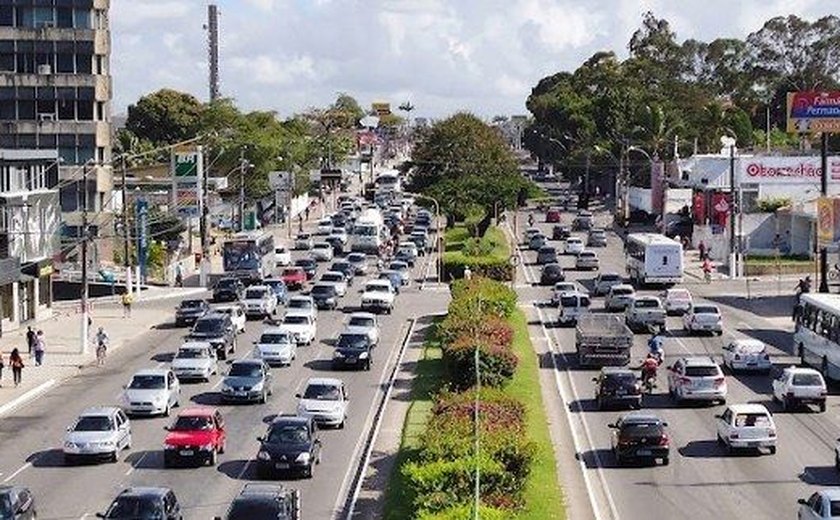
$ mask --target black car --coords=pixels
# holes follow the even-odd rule
[[[232,502],[223,520],[299,520],[300,516],[300,491],[286,488],[278,484],[256,483],[247,483]],[[222,520],[220,516],[213,520]]]
[[[175,325],[179,327],[194,323],[199,318],[209,312],[209,306],[206,301],[198,299],[182,300],[179,305],[175,307]]]
[[[0,487],[0,519],[27,520],[35,520],[37,516],[34,497],[29,489],[24,487],[4,485]]]
[[[595,385],[595,399],[599,410],[614,406],[619,406],[640,409],[642,402],[642,391],[636,374],[627,368],[611,367],[604,367],[597,377],[593,378]]]
[[[332,362],[333,368],[360,368],[366,370],[370,370],[374,346],[370,341],[370,337],[366,334],[344,333],[339,336],[334,352]]]
[[[329,243],[332,247],[334,256],[342,256],[344,253],[344,243],[339,236],[328,236],[324,238],[325,242]]]
[[[195,323],[187,339],[199,341],[208,341],[215,349],[218,360],[226,360],[228,351],[233,352],[236,346],[236,331],[229,315],[220,313],[210,313],[198,319]]]
[[[335,227],[344,227],[347,221],[346,217],[343,213],[339,212],[339,213],[334,214],[331,218],[332,225]]]
[[[558,282],[565,281],[565,275],[561,266],[556,263],[551,263],[544,266],[541,271],[540,278],[540,285],[552,286]]]
[[[632,412],[619,418],[617,422],[608,425],[612,430],[612,448],[616,461],[620,464],[628,460],[641,460],[653,462],[660,458],[663,465],[669,465],[670,440],[666,430],[667,424],[657,417],[647,412]]]
[[[335,286],[330,283],[316,283],[312,288],[310,294],[319,310],[322,309],[332,310],[336,309],[338,301],[338,294]]]
[[[398,251],[396,255],[392,258],[397,261],[401,261],[407,264],[412,268],[415,264],[415,258],[412,254],[407,251],[403,250],[404,251]]]
[[[223,278],[217,282],[213,290],[213,298],[214,302],[220,302],[237,301],[240,297],[245,288],[243,282],[238,278]]]
[[[144,519],[183,520],[181,507],[172,489],[161,487],[132,487],[124,490],[115,498],[105,513],[97,513],[96,517],[108,519],[131,520]]]
[[[307,280],[311,280],[316,275],[317,269],[317,263],[314,259],[310,258],[302,258],[295,261],[294,265],[303,269],[306,275]]]
[[[536,263],[539,265],[543,265],[557,262],[557,252],[555,247],[549,246],[543,246],[538,250]]]
[[[320,463],[321,449],[321,443],[315,421],[310,417],[280,415],[271,423],[265,435],[257,439],[261,444],[257,457],[257,473],[260,478],[268,478],[278,473],[300,473],[309,478],[313,477],[314,466]]]
[[[555,225],[552,229],[552,240],[565,240],[571,236],[571,231],[568,226],[560,225]]]
[[[338,271],[343,273],[347,277],[347,281],[348,285],[352,285],[353,280],[356,273],[356,266],[352,263],[345,261],[341,261],[337,262],[334,262],[327,271]]]

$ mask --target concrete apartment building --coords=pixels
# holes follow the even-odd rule
[[[71,259],[75,258],[81,230],[81,203],[86,200],[90,213],[90,234],[93,238],[90,255],[95,267],[99,260],[111,261],[112,255],[113,215],[110,202],[113,185],[111,168],[112,136],[110,127],[112,90],[110,64],[109,0],[0,0],[0,149],[35,150],[55,150],[58,155],[61,216],[62,256]],[[89,172],[87,186],[82,181],[84,168]]]

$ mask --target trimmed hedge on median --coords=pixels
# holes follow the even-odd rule
[[[509,281],[513,279],[515,268],[509,264],[510,249],[504,233],[500,228],[494,227],[489,228],[483,238],[469,238],[464,229],[459,227],[448,230],[446,234],[446,249],[443,260],[443,274],[444,280],[454,280],[464,278],[465,267],[469,266],[473,275],[500,281]]]

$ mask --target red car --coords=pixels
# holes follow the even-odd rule
[[[226,441],[225,423],[220,413],[216,408],[202,407],[196,407],[183,410],[172,425],[165,428],[169,432],[166,436],[164,442],[164,466],[169,467],[188,463],[199,465],[208,464],[215,467],[218,454],[224,453]]]
[[[551,208],[546,213],[546,223],[559,223],[561,220],[561,213],[559,209]]]
[[[307,281],[307,276],[305,270],[301,267],[290,267],[284,269],[281,275],[281,278],[286,285],[288,289],[292,290],[295,289],[301,289]]]

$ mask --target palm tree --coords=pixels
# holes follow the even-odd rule
[[[637,142],[641,143],[642,147],[649,151],[652,156],[662,155],[668,148],[672,142],[674,137],[683,127],[682,122],[674,117],[671,113],[665,111],[661,105],[657,104],[646,104],[641,114],[642,124],[636,126],[634,131]]]

